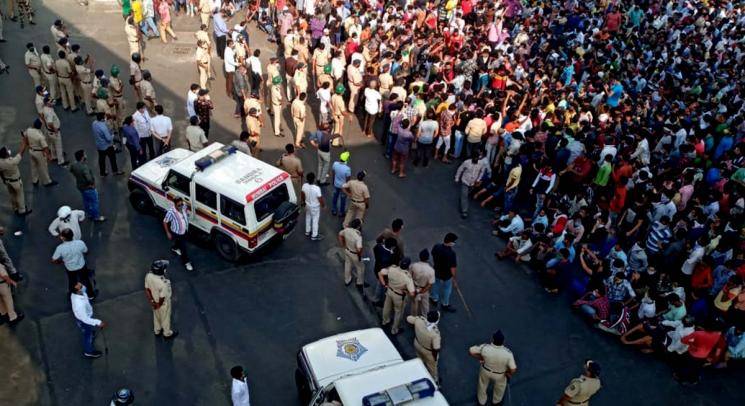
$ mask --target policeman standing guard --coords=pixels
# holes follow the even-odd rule
[[[487,389],[489,384],[493,384],[492,397],[492,405],[502,405],[504,394],[508,384],[508,381],[516,371],[516,366],[513,354],[508,348],[504,346],[504,336],[499,329],[493,334],[491,343],[470,347],[469,354],[480,361],[479,378],[477,389],[477,401],[480,406],[485,406],[487,401]]]
[[[282,98],[281,85],[282,81],[281,77],[278,75],[272,78],[271,81],[272,84],[270,94],[271,92],[271,103],[273,116],[274,134],[277,137],[281,137],[281,110]]]
[[[59,86],[57,80],[56,72],[54,66],[54,61],[51,55],[51,48],[46,44],[42,49],[42,55],[40,56],[42,73],[45,80],[50,97],[54,100],[59,100]]]
[[[108,89],[114,103],[114,110],[116,126],[119,127],[124,120],[123,113],[126,109],[125,101],[123,97],[124,87],[123,82],[119,79],[120,69],[117,65],[112,65],[110,72],[110,75]]]
[[[0,176],[5,184],[10,195],[12,206],[17,215],[24,216],[29,214],[32,210],[26,208],[24,191],[19,168],[23,153],[27,147],[26,143],[22,141],[18,154],[12,156],[10,150],[6,147],[0,148]]]
[[[333,122],[333,134],[338,134],[343,136],[344,122],[344,117],[346,116],[347,112],[343,96],[346,90],[343,84],[339,83],[335,89],[335,94],[331,98],[331,111]],[[332,145],[337,146],[336,142]]]
[[[584,372],[580,377],[573,379],[565,389],[563,395],[557,402],[557,406],[569,406],[573,405],[582,406],[589,406],[589,399],[601,389],[601,383],[599,377],[601,371],[600,366],[597,362],[591,360],[587,360],[584,366]]]
[[[40,179],[43,186],[51,187],[58,184],[52,180],[49,175],[47,162],[51,157],[47,142],[45,137],[41,130],[42,126],[41,120],[37,118],[34,122],[32,127],[30,127],[24,132],[25,141],[30,149],[32,181],[34,185],[38,185]]]
[[[356,288],[361,292],[364,285],[364,267],[361,261],[362,255],[362,247],[361,224],[360,220],[354,220],[338,233],[338,240],[340,245],[344,250],[344,283],[348,286],[352,281],[351,268],[355,269]]]
[[[410,315],[414,316],[423,316],[429,314],[429,293],[435,281],[435,271],[429,263],[430,254],[426,248],[419,252],[419,261],[412,264],[410,268],[412,276],[416,289],[416,295],[412,303]]]
[[[386,295],[383,307],[382,320],[382,325],[386,325],[391,322],[391,311],[395,312],[390,332],[393,336],[399,333],[399,326],[402,318],[407,296],[413,297],[415,293],[415,287],[412,279],[408,271],[411,261],[407,256],[400,260],[400,266],[392,266],[382,269],[378,274],[379,281],[386,289]],[[385,280],[386,275],[388,280]]]
[[[343,224],[349,224],[353,219],[357,219],[364,223],[364,216],[366,211],[369,207],[370,195],[368,187],[364,182],[364,179],[366,175],[366,171],[359,171],[356,176],[356,180],[348,180],[342,187],[343,192],[350,198],[351,202],[346,212]]]
[[[429,372],[439,385],[438,367],[439,353],[441,349],[441,335],[438,326],[440,315],[438,311],[434,310],[426,314],[426,317],[422,316],[407,316],[407,322],[414,326],[415,335],[414,346],[418,356],[422,361]]]
[[[41,67],[42,63],[40,57],[36,51],[34,44],[29,42],[26,46],[27,47],[27,51],[24,56],[25,65],[34,83],[34,87],[39,86],[43,84],[41,73]]]
[[[171,329],[171,314],[172,310],[171,305],[172,292],[170,280],[165,276],[166,270],[169,264],[168,260],[157,260],[152,262],[150,271],[145,278],[145,292],[153,309],[154,335],[159,336],[162,334],[165,339],[171,339],[178,335],[178,331]]]
[[[53,160],[57,159],[57,164],[63,166],[68,164],[65,158],[60,129],[60,121],[54,109],[54,105],[55,101],[47,97],[44,100],[45,105],[42,111],[44,121],[47,131],[48,143],[51,145],[50,150],[50,154]]]
[[[58,53],[58,58],[54,63],[55,70],[57,76],[62,103],[65,110],[77,111],[77,106],[75,100],[75,96],[74,87],[72,79],[74,72],[72,67],[66,57],[66,53],[60,50]]]
[[[295,147],[300,148],[304,148],[303,140],[305,132],[306,104],[306,93],[300,93],[291,104],[291,114],[293,118],[293,122],[295,127]]]

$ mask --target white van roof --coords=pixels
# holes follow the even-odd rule
[[[433,379],[420,359],[416,358],[411,360],[364,373],[343,378],[335,382],[334,386],[344,406],[362,406],[362,400],[367,396],[423,379],[427,379],[434,385]],[[426,397],[406,403],[407,406],[448,406],[447,401],[440,392],[436,391],[432,397]]]
[[[196,164],[198,160],[219,151],[225,145],[215,142],[174,164],[171,169],[187,177],[194,176],[194,180],[199,184],[207,186],[212,190],[239,203],[246,203],[257,199],[262,195],[289,177],[289,174],[273,166],[239,151],[234,152],[210,165],[203,170],[198,170]]]
[[[320,386],[324,387],[342,377],[352,374],[358,374],[379,367],[403,362],[401,356],[383,331],[378,327],[339,334],[305,345],[302,350],[308,362],[315,380]]]

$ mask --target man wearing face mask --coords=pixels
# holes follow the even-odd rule
[[[101,320],[93,318],[93,310],[87,293],[87,289],[81,282],[75,284],[70,296],[72,308],[77,324],[82,333],[83,352],[83,356],[87,358],[98,358],[102,355],[101,351],[96,350],[94,346],[95,333],[94,332],[95,328],[103,329],[107,324]]]
[[[153,310],[154,334],[157,336],[163,335],[166,340],[174,338],[179,332],[171,329],[171,304],[172,290],[170,280],[165,276],[169,261],[165,260],[157,260],[152,262],[150,272],[146,275],[144,283],[146,295]]]
[[[438,368],[439,353],[441,348],[441,336],[437,325],[440,319],[440,315],[438,311],[434,310],[427,313],[426,318],[423,316],[407,316],[406,321],[414,326],[415,335],[414,346],[418,356],[423,362],[435,381],[439,383]]]
[[[53,236],[58,237],[63,230],[70,229],[73,234],[73,240],[81,240],[81,232],[79,223],[85,220],[85,212],[82,210],[74,210],[66,205],[59,208],[57,212],[57,218],[49,225],[48,230]]]

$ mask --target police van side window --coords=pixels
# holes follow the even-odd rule
[[[173,171],[170,171],[166,180],[166,186],[175,190],[183,194],[188,197],[190,194],[190,181],[188,177],[184,176]]]
[[[244,225],[246,224],[245,217],[244,205],[237,203],[230,199],[225,197],[226,196],[221,196],[220,206],[220,210],[221,214],[225,216],[234,221]]]
[[[282,203],[289,200],[289,197],[287,185],[283,183],[255,202],[254,207],[257,221],[260,222],[270,216],[279,206]]]
[[[203,204],[211,208],[215,209],[217,200],[217,194],[214,192],[198,184],[195,184],[195,197],[198,202]]]

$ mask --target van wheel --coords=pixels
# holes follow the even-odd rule
[[[309,386],[305,376],[303,374],[299,369],[295,369],[295,382],[297,391],[301,404],[306,404],[310,401],[311,395]]]
[[[131,192],[129,196],[129,200],[131,204],[135,210],[141,213],[149,214],[153,213],[154,209],[153,203],[151,199],[145,192],[140,189],[136,189]]]
[[[235,241],[231,238],[225,234],[221,232],[215,232],[213,236],[213,241],[216,249],[221,256],[225,259],[229,261],[233,262],[237,261],[240,257],[241,252]]]

